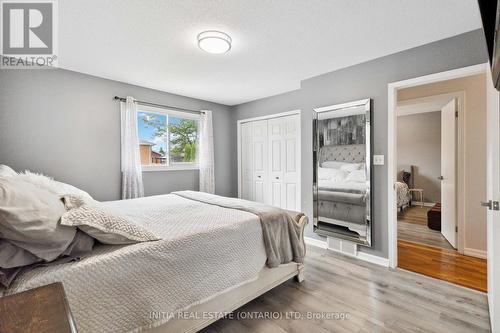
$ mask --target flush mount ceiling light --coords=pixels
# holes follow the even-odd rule
[[[207,52],[214,54],[222,54],[228,52],[231,48],[232,38],[224,32],[212,30],[207,30],[209,31],[204,31],[199,34],[197,38],[198,40],[198,44],[199,48]]]

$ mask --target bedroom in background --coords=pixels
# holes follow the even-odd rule
[[[397,181],[395,185],[397,201],[397,235],[398,267],[410,270],[482,291],[487,291],[486,248],[486,211],[480,206],[480,200],[486,197],[486,74],[486,64],[463,70],[463,74],[453,77],[445,74],[433,81],[405,86],[397,91],[396,124],[397,132],[396,149]]]

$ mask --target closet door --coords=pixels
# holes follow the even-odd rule
[[[253,142],[252,123],[250,122],[248,123],[243,123],[241,126],[241,187],[241,198],[247,200],[253,200]]]
[[[300,115],[291,115],[293,116],[284,117],[283,120],[282,130],[283,134],[282,154],[283,174],[282,178],[283,182],[282,186],[283,190],[282,195],[282,208],[297,211],[301,211],[300,202],[301,198],[300,187],[301,176],[300,173],[300,152],[301,148],[300,141]]]
[[[253,200],[258,202],[267,203],[269,199],[268,192],[268,133],[267,120],[263,120],[261,121],[256,121],[252,123],[253,168]]]
[[[284,207],[283,193],[284,161],[284,152],[285,150],[283,118],[268,119],[269,166],[269,173],[270,199],[268,203],[273,206],[280,207]]]
[[[269,169],[270,199],[269,204],[285,209],[294,210],[300,210],[300,130],[300,115],[293,115],[291,116],[281,117],[268,120],[269,152]]]

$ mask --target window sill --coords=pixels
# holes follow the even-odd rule
[[[154,166],[142,166],[142,171],[145,172],[153,172],[157,171],[161,172],[168,171],[178,171],[195,170],[199,170],[199,165],[183,165],[163,166],[156,166],[152,165]]]

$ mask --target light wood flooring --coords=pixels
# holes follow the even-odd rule
[[[440,232],[431,229],[427,227],[427,213],[430,209],[430,207],[411,206],[407,208],[402,212],[398,212],[398,239],[427,245],[440,247],[446,249],[453,249],[453,248]]]
[[[230,332],[241,333],[295,332],[299,333],[334,332],[490,332],[487,299],[485,294],[400,269],[393,270],[337,254],[330,251],[309,246],[305,264],[305,280],[301,285],[291,280],[277,287],[235,311],[234,316],[242,316],[251,312],[285,314],[293,311],[301,314],[343,312],[348,313],[348,319],[341,320],[321,319],[312,320],[298,319],[222,319],[202,331],[206,333]]]
[[[463,255],[457,252],[442,235],[439,231],[435,231],[427,227],[427,211],[431,208],[427,207],[414,207],[407,208],[403,213],[398,212],[398,267],[453,283],[485,292],[487,289],[487,265],[486,260]]]

